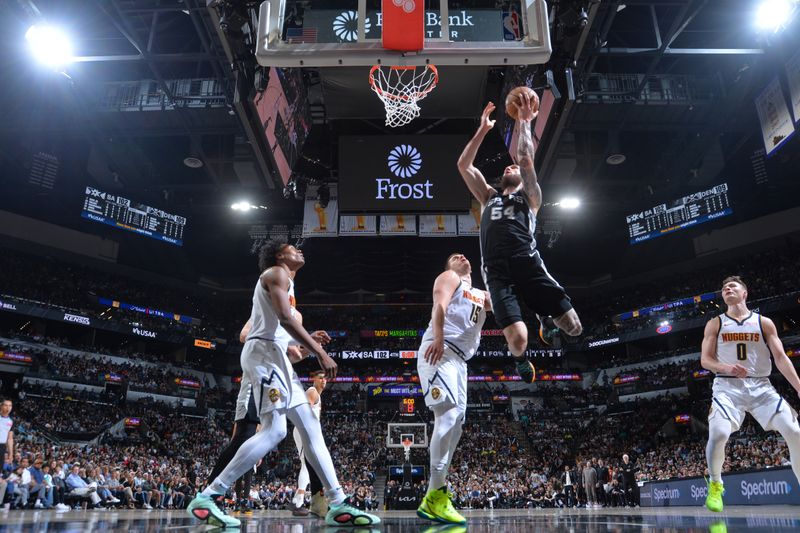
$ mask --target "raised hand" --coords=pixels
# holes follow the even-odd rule
[[[480,127],[485,130],[489,130],[492,129],[495,123],[495,120],[490,119],[490,115],[495,109],[495,104],[489,101],[485,107],[482,113]]]
[[[534,112],[532,106],[530,97],[527,92],[522,92],[520,96],[521,104],[515,102],[514,105],[516,106],[518,113],[518,120],[521,122],[531,122],[536,116],[539,112]]]

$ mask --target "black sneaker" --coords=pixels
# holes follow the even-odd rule
[[[529,383],[533,383],[535,379],[536,375],[535,367],[530,361],[525,358],[519,360],[515,359],[516,370],[518,375],[521,377],[524,382]]]
[[[556,326],[552,317],[548,316],[544,317],[539,317],[540,324],[538,334],[541,343],[548,347],[552,345],[555,339],[560,334],[560,329]]]

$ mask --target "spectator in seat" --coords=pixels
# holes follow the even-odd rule
[[[44,474],[42,470],[43,460],[38,458],[34,460],[34,464],[28,470],[31,478],[28,490],[30,495],[35,495],[36,499],[34,504],[34,508],[49,508],[49,506],[45,506],[45,502],[47,499],[47,488],[44,481]]]
[[[97,492],[96,486],[86,482],[80,475],[80,465],[76,462],[72,467],[71,473],[67,477],[65,481],[69,494],[73,494],[79,496],[88,496],[95,507],[100,507],[101,499]]]

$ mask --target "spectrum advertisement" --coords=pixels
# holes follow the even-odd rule
[[[726,506],[731,505],[800,505],[800,492],[797,480],[789,466],[770,469],[723,475],[725,490],[724,502]],[[703,477],[669,481],[645,482],[640,491],[641,507],[703,506],[707,495],[707,486]]]

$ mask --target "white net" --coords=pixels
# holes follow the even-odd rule
[[[384,104],[386,111],[386,125],[392,127],[402,126],[409,123],[420,114],[419,100],[423,99],[438,84],[438,71],[434,65],[400,67],[375,65],[370,72],[370,84],[372,89],[378,96]]]

